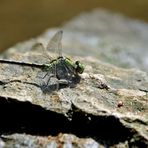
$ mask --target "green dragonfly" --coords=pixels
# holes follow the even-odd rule
[[[57,83],[60,84],[60,83],[67,84],[71,83],[72,79],[76,77],[80,74],[82,74],[84,70],[84,66],[80,61],[76,61],[74,62],[69,58],[62,56],[62,43],[61,43],[63,32],[62,30],[61,30],[56,33],[55,34],[48,43],[46,47],[44,47],[42,43],[36,43],[33,47],[33,49],[38,49],[41,51],[43,51],[43,56],[47,58],[48,64],[27,63],[25,62],[8,60],[0,59],[0,63],[13,64],[25,66],[29,66],[39,68],[46,72],[46,74],[41,78],[45,79],[46,77],[46,86],[48,86],[51,78],[53,77],[57,79]],[[53,58],[50,56],[48,51],[54,51],[58,52],[58,57],[54,58]]]

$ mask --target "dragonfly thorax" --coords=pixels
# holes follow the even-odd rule
[[[67,58],[62,57],[58,57],[55,61],[54,59],[51,64],[52,64],[52,68],[53,74],[55,74],[58,79],[71,79],[74,74],[74,70],[73,63]]]

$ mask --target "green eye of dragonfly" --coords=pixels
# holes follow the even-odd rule
[[[84,71],[84,66],[80,61],[76,61],[75,63],[76,67],[76,73],[82,74]]]

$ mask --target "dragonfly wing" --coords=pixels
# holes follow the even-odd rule
[[[33,45],[32,48],[33,51],[37,51],[43,53],[42,56],[49,59],[50,60],[52,60],[51,56],[49,54],[42,43],[37,43]]]
[[[47,50],[50,51],[51,51],[55,52],[59,54],[59,56],[62,56],[62,43],[61,43],[63,32],[61,29],[60,31],[59,31],[52,37],[47,46]]]
[[[36,43],[32,46],[31,50],[35,51],[39,51],[43,50],[44,47],[42,43]]]

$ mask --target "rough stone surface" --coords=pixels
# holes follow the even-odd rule
[[[43,73],[40,69],[29,67],[25,67],[7,64],[0,64],[0,111],[6,113],[1,116],[2,120],[0,130],[2,135],[0,144],[9,148],[12,144],[16,147],[24,145],[24,147],[45,147],[53,145],[55,146],[61,144],[70,147],[104,147],[108,146],[113,147],[148,147],[148,77],[147,70],[148,62],[147,57],[148,25],[138,21],[134,21],[122,16],[104,11],[95,10],[89,13],[85,13],[75,18],[63,26],[64,33],[63,40],[63,54],[75,60],[79,60],[85,64],[85,71],[81,76],[81,81],[72,87],[63,86],[57,91],[48,91],[43,91],[41,85],[43,80],[38,75]],[[37,38],[18,44],[7,51],[2,57],[9,59],[39,63],[47,63],[46,59],[37,51],[31,50],[32,45],[37,42],[43,42],[45,45],[49,39],[58,29],[50,29]],[[51,137],[60,133],[68,133],[62,134],[56,137]],[[4,135],[10,133],[15,135]],[[21,118],[18,113],[22,114]],[[9,117],[5,120],[2,118]],[[22,134],[23,132],[30,135]],[[88,137],[91,139],[86,139]]]
[[[90,138],[77,138],[76,136],[69,134],[59,134],[59,135],[55,137],[51,136],[45,137],[38,136],[34,136],[22,134],[15,134],[7,136],[2,136],[1,143],[3,143],[2,146],[4,147],[6,146],[8,148],[17,147],[26,148],[30,147],[28,148],[48,147],[51,148],[62,147],[66,147],[68,148],[73,147],[75,148],[92,147],[94,148],[103,147],[96,142]]]

